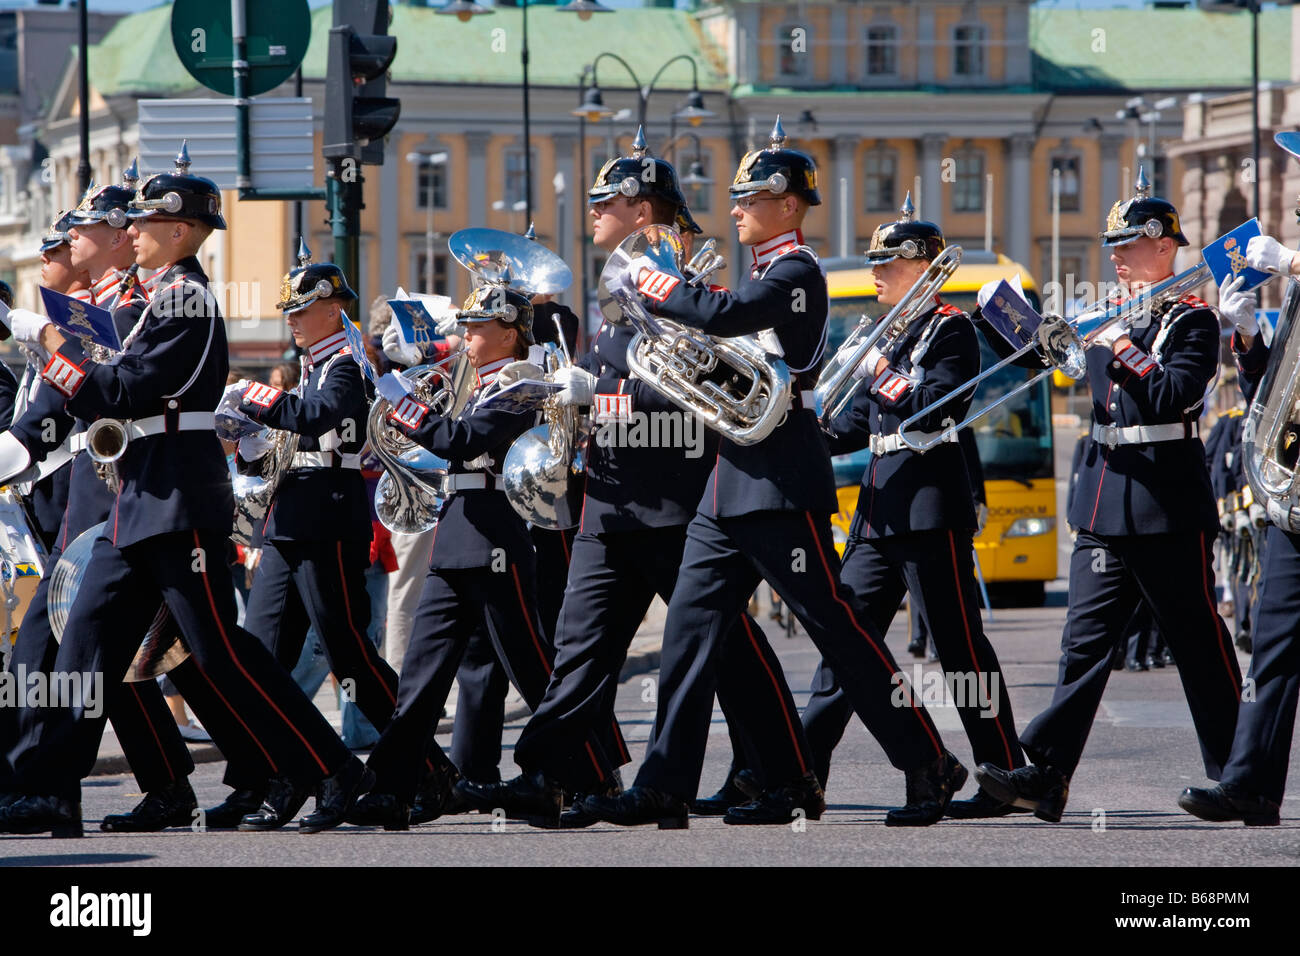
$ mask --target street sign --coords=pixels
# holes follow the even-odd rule
[[[309,44],[311,28],[308,0],[234,0],[245,4],[249,81],[248,96],[255,96],[273,89],[289,78],[302,62]],[[174,0],[171,25],[174,48],[181,62],[198,83],[218,93],[233,95],[234,89],[231,3],[214,0]]]
[[[142,176],[171,170],[182,139],[187,140],[194,173],[211,179],[222,189],[237,189],[236,102],[231,98],[138,100],[139,159]],[[249,121],[252,187],[257,188],[311,189],[315,184],[315,161],[311,97],[261,97],[251,101]]]

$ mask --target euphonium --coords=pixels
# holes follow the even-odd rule
[[[962,258],[961,246],[947,245],[930,264],[907,292],[882,318],[874,322],[865,314],[822,370],[814,393],[819,416],[824,422],[832,419],[846,407],[864,380],[854,377],[854,372],[874,346],[880,353],[888,353],[893,344],[923,312],[932,307],[937,295],[959,266]]]
[[[1253,497],[1265,508],[1270,521],[1288,533],[1300,533],[1300,472],[1297,468],[1297,456],[1300,452],[1300,324],[1296,321],[1300,306],[1300,282],[1293,278],[1288,281],[1271,344],[1269,363],[1256,391],[1243,426],[1242,439],[1245,471]]]
[[[404,534],[423,533],[435,526],[441,504],[442,482],[448,472],[448,463],[409,439],[385,420],[392,408],[389,401],[377,395],[366,420],[369,446],[385,467],[376,488],[374,502],[380,522],[392,532]],[[435,364],[414,367],[404,374],[413,384],[412,396],[439,416],[453,417],[461,411],[473,388],[474,377],[467,353],[461,351]]]
[[[607,320],[619,325],[629,323],[638,331],[628,349],[628,368],[658,393],[738,445],[750,445],[765,439],[783,421],[791,399],[791,376],[783,359],[770,355],[754,337],[716,338],[669,320],[649,315],[637,295],[622,288],[611,289],[605,278],[638,256],[647,256],[661,272],[682,277],[683,244],[675,228],[653,223],[627,237],[609,257],[599,283],[598,301]],[[704,274],[721,266],[708,262]]]
[[[279,483],[291,467],[299,445],[300,434],[285,430],[263,428],[252,434],[260,434],[272,444],[270,450],[257,461],[259,473],[251,475],[237,475],[232,482],[236,508],[232,540],[246,546],[251,545],[256,525],[265,518]]]

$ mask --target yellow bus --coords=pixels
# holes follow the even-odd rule
[[[989,519],[981,534],[974,539],[977,557],[992,599],[998,603],[1037,605],[1043,603],[1045,583],[1057,577],[1056,500],[1049,382],[1045,380],[975,423],[973,427],[984,473]],[[825,260],[830,300],[829,356],[840,345],[864,312],[876,319],[887,310],[878,304],[870,270],[857,257]],[[1026,296],[1037,309],[1040,305],[1036,285],[1028,270],[1001,254],[976,250],[964,252],[962,264],[941,291],[942,299],[967,312],[974,310],[978,290],[986,281],[1020,274]],[[840,510],[833,523],[838,546],[842,548],[856,504],[860,482],[871,453],[866,450],[834,459]],[[983,407],[1026,379],[1028,373],[1010,366],[980,385],[971,410]],[[983,368],[996,364],[997,358],[981,337]]]

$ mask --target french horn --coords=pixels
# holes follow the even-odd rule
[[[627,362],[632,373],[669,401],[740,446],[754,444],[769,436],[783,421],[791,400],[791,376],[785,361],[768,353],[753,336],[715,337],[647,312],[638,295],[609,280],[640,255],[649,259],[658,271],[685,279],[682,269],[684,246],[675,228],[653,223],[628,236],[608,258],[598,284],[598,304],[607,321],[616,324],[631,324],[637,333],[628,347]]]

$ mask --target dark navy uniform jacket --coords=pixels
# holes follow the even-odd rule
[[[197,258],[188,257],[168,267],[156,279],[140,333],[115,363],[99,364],[88,358],[77,340],[67,340],[43,372],[44,380],[66,395],[68,411],[87,421],[105,417],[138,420],[193,411],[213,412],[221,398],[228,372],[228,351],[224,321]],[[122,483],[107,521],[106,536],[120,548],[160,534],[195,529],[230,534],[235,506],[225,456],[214,430],[174,431],[132,439],[116,465]]]
[[[1249,349],[1244,348],[1240,338],[1235,331],[1230,342],[1238,372],[1239,385],[1247,402],[1252,402],[1256,391],[1267,367],[1271,349],[1265,342],[1262,335],[1256,334]]]
[[[950,306],[936,305],[915,320],[885,357],[891,366],[879,378],[869,377],[861,383],[850,405],[830,423],[832,455],[850,453],[867,445],[869,435],[896,435],[903,421],[971,380],[980,371],[979,340],[968,315]],[[974,531],[977,523],[969,468],[956,432],[952,441],[943,441],[922,455],[908,449],[872,456],[864,475],[850,534],[868,538],[939,529]],[[969,392],[913,424],[911,431],[937,432],[965,417],[971,403]],[[912,361],[913,351],[927,331],[930,341],[915,367]],[[920,381],[910,380],[920,369]]]
[[[9,367],[0,361],[0,429],[8,428],[12,422],[18,388],[18,381]]]
[[[1241,439],[1245,417],[1240,409],[1231,409],[1217,420],[1206,443],[1206,456],[1211,478],[1212,492],[1220,501],[1233,492],[1241,490],[1246,484],[1241,452]]]
[[[588,445],[585,494],[579,532],[598,533],[687,525],[698,508],[702,492],[717,458],[719,436],[696,421],[687,423],[688,415],[641,380],[632,378],[626,355],[635,333],[631,327],[602,323],[590,350],[575,362],[597,377],[595,409],[618,406],[636,418],[622,426],[595,416],[592,437]],[[650,434],[679,443],[671,447],[648,447]],[[626,442],[598,440],[603,428],[610,437],[627,436]],[[646,443],[635,439],[638,423]],[[696,442],[694,449],[686,445],[687,436]]]
[[[1116,355],[1108,348],[1093,348],[1087,352],[1087,374],[1093,400],[1093,422],[1120,426],[1182,424],[1189,435],[1200,414],[1202,400],[1218,369],[1219,323],[1215,311],[1193,295],[1179,301],[1156,310],[1149,325],[1130,333],[1134,345],[1125,355]],[[1104,535],[1152,534],[1198,530],[1216,531],[1219,525],[1202,443],[1199,438],[1191,438],[1109,447],[1090,438],[1084,452],[1069,520],[1076,528]],[[1162,340],[1158,359],[1151,356],[1158,339]]]
[[[56,545],[62,551],[86,529],[105,520],[113,505],[115,494],[98,474],[89,455],[82,452],[67,466],[49,478],[64,475],[66,487],[58,524],[59,532]],[[27,409],[14,427],[14,433],[29,451],[34,462],[42,460],[62,444],[69,434],[85,431],[88,422],[75,418],[65,407],[66,399],[58,389],[42,381]],[[89,301],[106,308],[113,307],[113,320],[120,339],[124,342],[148,304],[148,293],[136,283],[119,299],[119,289],[124,273],[115,269],[93,285]]]
[[[732,517],[763,511],[809,511],[830,514],[838,510],[829,452],[812,407],[804,407],[798,393],[813,388],[827,337],[828,297],[825,279],[815,255],[803,245],[800,233],[790,232],[750,248],[754,258],[750,275],[743,278],[734,291],[714,291],[652,272],[640,284],[655,313],[714,336],[732,337],[772,330],[793,376],[796,397],[783,423],[768,437],[755,445],[739,446],[723,437],[717,458],[697,510],[709,517]]]
[[[373,531],[364,478],[359,468],[359,454],[365,442],[368,408],[362,373],[341,329],[309,347],[306,367],[299,388],[289,393],[261,383],[254,383],[245,390],[239,409],[251,418],[268,427],[299,433],[298,452],[319,452],[326,467],[301,467],[290,469],[280,480],[261,533],[264,540],[370,540]]]
[[[502,361],[479,369],[480,385],[456,419],[440,417],[412,396],[401,400],[386,419],[413,440],[449,462],[449,475],[476,474],[498,476],[506,455],[517,436],[536,425],[537,413],[479,407],[483,398],[495,391],[495,373],[508,362]],[[491,567],[495,561],[497,548],[504,550],[510,565],[534,560],[534,548],[525,521],[511,506],[497,478],[492,478],[494,490],[463,490],[449,496],[440,510],[432,548],[431,569],[459,569]]]

